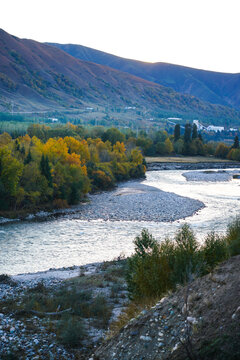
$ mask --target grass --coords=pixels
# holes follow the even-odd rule
[[[171,156],[164,156],[160,157],[145,157],[145,159],[148,164],[155,163],[162,163],[160,162],[169,163],[173,163],[171,162],[180,163],[196,163],[209,162],[207,163],[217,162],[221,163],[222,162],[230,162],[229,160],[225,159],[221,159],[213,157],[195,156],[183,156],[179,157]]]

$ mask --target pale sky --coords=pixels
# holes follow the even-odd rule
[[[51,42],[79,44],[120,56],[150,62],[165,62],[209,70],[227,72],[240,73],[240,0],[1,0],[0,13],[0,28],[18,37],[32,39],[42,42]]]

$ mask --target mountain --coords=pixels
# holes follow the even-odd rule
[[[180,114],[225,121],[240,121],[240,113],[233,109],[204,102],[195,97],[178,93],[169,88],[160,85],[112,68],[86,61],[80,60],[53,46],[26,39],[20,39],[0,29],[0,111],[10,110],[13,103],[14,111],[26,111],[55,110],[81,108],[88,106],[102,106],[116,108],[135,107],[139,110],[160,112],[164,111],[170,114]]]
[[[160,62],[156,63],[149,63],[117,57],[113,55],[80,45],[66,44],[58,44],[54,43],[53,45],[63,50],[76,58],[111,67],[118,70],[123,71],[142,78],[171,88],[178,92],[195,96],[204,101],[233,107],[240,110],[240,73],[234,74],[222,73],[195,69],[187,67]]]

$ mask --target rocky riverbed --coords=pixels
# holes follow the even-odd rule
[[[220,170],[216,171],[212,170],[209,170],[205,171],[190,171],[182,174],[187,180],[188,181],[194,181],[215,182],[224,182],[233,180],[235,178],[239,179],[240,177],[240,171],[238,170],[231,170],[233,171],[227,170]]]
[[[165,192],[153,187],[134,181],[130,181],[124,184],[120,184],[116,190],[97,194],[89,196],[91,202],[82,206],[79,215],[80,218],[84,220],[94,220],[99,219],[116,221],[120,220],[135,221],[147,221],[166,222],[178,220],[194,214],[194,213],[205,206],[201,201],[185,197],[180,196],[170,192]]]
[[[45,218],[76,214],[79,219],[84,220],[94,220],[101,219],[105,221],[119,221],[123,220],[130,221],[145,221],[168,222],[184,218],[192,215],[205,206],[201,201],[177,195],[171,192],[165,192],[153,187],[143,184],[139,181],[130,181],[120,184],[115,190],[88,195],[89,201],[67,209],[50,212],[41,212],[29,215],[24,220],[32,220],[36,219],[43,220]],[[0,218],[0,224],[6,224],[10,219]],[[11,221],[19,220],[18,218]]]
[[[225,162],[224,161],[220,162],[195,162],[197,163],[191,162],[193,163],[185,162],[152,162],[147,164],[147,167],[148,171],[167,170],[190,170],[211,169],[219,169],[236,168],[240,168],[240,163],[238,162],[229,161]]]
[[[122,270],[127,260],[118,259],[110,262],[97,263],[79,267],[75,266],[70,268],[54,269],[43,272],[12,276],[0,275],[0,359],[10,359],[28,360],[37,359],[41,360],[54,359],[66,360],[71,359],[88,359],[90,354],[102,341],[106,334],[109,325],[119,314],[129,302],[127,294],[126,285]],[[58,299],[55,306],[54,299]]]

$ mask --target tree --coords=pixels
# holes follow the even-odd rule
[[[103,134],[102,139],[104,142],[108,140],[110,141],[112,145],[116,144],[116,142],[123,142],[125,139],[125,137],[118,129],[114,128],[110,128]]]
[[[198,133],[196,124],[194,122],[192,130],[192,140],[196,139],[198,137]]]
[[[40,168],[42,175],[44,175],[46,178],[48,182],[49,186],[52,186],[52,182],[51,169],[49,164],[49,160],[47,155],[46,157],[42,154],[41,160],[40,163]]]
[[[180,125],[178,124],[176,124],[174,130],[174,142],[178,141],[180,138]]]
[[[29,148],[28,154],[24,161],[24,165],[25,165],[29,164],[32,160],[32,157],[30,149]]]
[[[182,139],[177,140],[179,141],[174,142],[174,151],[178,154],[182,154],[183,152],[184,147],[184,143]]]
[[[173,146],[169,138],[167,138],[164,143],[165,145],[165,150],[167,154],[171,154],[173,151]]]
[[[191,124],[187,123],[188,124],[185,124],[184,140],[185,143],[187,143],[191,142],[191,135],[192,129]]]
[[[13,158],[9,150],[3,149],[0,152],[0,191],[1,197],[0,208],[4,207],[9,208],[10,204],[16,204],[16,199],[15,197],[17,194],[19,183],[23,168],[23,164],[20,163],[17,159]]]
[[[216,157],[225,158],[227,157],[229,150],[228,146],[227,146],[223,143],[219,143],[219,144],[216,149],[215,155]]]
[[[238,149],[239,147],[239,139],[237,135],[236,135],[234,139],[233,149],[234,147],[234,149]]]

